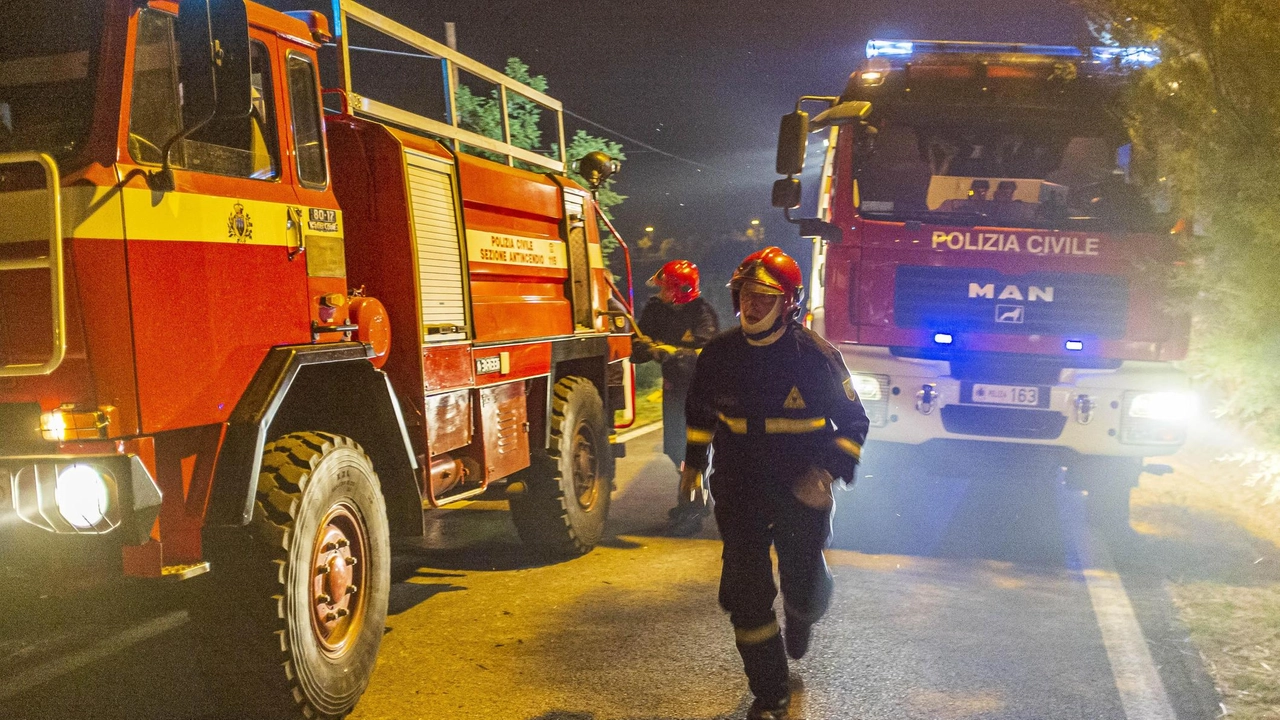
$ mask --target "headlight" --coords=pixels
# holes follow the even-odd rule
[[[1197,397],[1193,394],[1184,392],[1154,392],[1133,395],[1129,402],[1128,417],[1175,423],[1186,422],[1196,414],[1198,407]]]
[[[855,373],[850,376],[850,383],[861,401],[870,423],[874,427],[884,427],[888,422],[888,390],[890,378],[886,375],[859,374]]]
[[[857,374],[851,374],[852,384],[860,399],[864,401],[874,401],[883,399],[882,386],[889,384],[887,376]]]
[[[122,502],[119,478],[123,478],[127,490],[133,478],[123,473],[132,473],[136,456],[114,456],[89,459],[58,459],[40,460],[20,468],[12,477],[15,508],[19,517],[30,524],[50,532],[69,534],[100,534],[109,532],[119,526],[132,501],[127,496]]]
[[[109,476],[88,465],[76,464],[63,468],[57,477],[55,487],[55,501],[59,514],[75,528],[83,530],[95,529],[106,517],[112,496]]]

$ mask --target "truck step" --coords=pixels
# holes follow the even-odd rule
[[[163,566],[161,570],[161,578],[168,581],[181,581],[190,579],[206,573],[210,571],[211,567],[208,561],[196,563],[171,565]]]

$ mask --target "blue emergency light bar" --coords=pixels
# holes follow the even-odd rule
[[[1160,63],[1160,55],[1158,49],[1154,48],[1134,47],[1123,48],[1119,47],[1095,47],[1090,49],[1093,60],[1105,63],[1119,62],[1124,65],[1135,65],[1145,67],[1150,67]]]
[[[934,334],[933,338],[935,343],[942,345],[951,345],[954,341],[954,337],[952,334],[939,332]]]
[[[1093,62],[1147,67],[1157,64],[1161,58],[1156,48],[1133,47],[1098,47],[1086,48],[1018,43],[1000,43],[949,41],[910,41],[873,39],[866,44],[866,55],[868,59],[878,57],[904,59],[919,54],[949,53],[988,54],[1004,54],[1013,53],[1068,58]]]

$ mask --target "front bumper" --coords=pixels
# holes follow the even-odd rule
[[[964,380],[950,376],[950,362],[894,357],[887,348],[844,345],[840,348],[851,373],[881,377],[881,399],[863,401],[873,420],[869,440],[918,445],[933,440],[945,439],[1024,444],[1062,448],[1086,455],[1125,457],[1149,457],[1173,454],[1184,444],[1186,424],[1128,418],[1129,404],[1137,392],[1189,392],[1189,378],[1166,363],[1125,362],[1117,370],[1067,369],[1061,371],[1057,383],[1047,387],[1048,401],[1033,409],[966,402]]]

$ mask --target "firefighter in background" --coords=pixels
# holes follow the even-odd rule
[[[748,720],[777,720],[788,716],[788,656],[799,660],[808,650],[811,626],[826,612],[834,584],[822,553],[829,537],[834,482],[853,483],[869,423],[838,350],[799,323],[803,294],[801,270],[793,259],[772,246],[748,256],[733,274],[730,286],[741,327],[722,334],[706,346],[698,360],[687,403],[687,449],[681,481],[681,493],[699,494],[711,455],[710,484],[716,520],[723,540],[723,564],[718,600],[729,616],[754,698]],[[776,549],[784,603],[785,637],[772,607],[777,593],[770,554],[771,545]]]
[[[663,380],[663,450],[679,469],[685,453],[685,401],[699,351],[719,332],[718,319],[712,306],[700,296],[698,268],[687,260],[675,260],[664,264],[647,283],[659,291],[645,306],[638,321],[639,332],[633,340],[632,363],[642,363],[652,360],[661,364]],[[690,535],[700,529],[707,510],[704,493],[694,502],[682,493],[670,513],[673,533]]]

